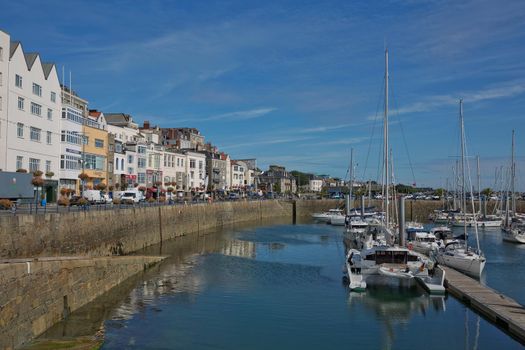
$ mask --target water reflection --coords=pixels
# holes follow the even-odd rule
[[[437,312],[443,312],[446,310],[445,303],[445,296],[430,296],[416,288],[412,289],[382,286],[369,288],[366,292],[361,293],[349,292],[348,303],[349,309],[354,312],[363,306],[374,314],[384,327],[382,348],[389,349],[394,345],[396,326],[409,324],[412,317],[416,315],[422,315],[424,318],[430,310]]]

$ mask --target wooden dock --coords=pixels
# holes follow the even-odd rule
[[[508,332],[523,344],[525,344],[525,307],[518,303],[514,300],[488,287],[482,285],[477,281],[451,268],[440,266],[446,271],[445,284],[447,291],[500,327]]]

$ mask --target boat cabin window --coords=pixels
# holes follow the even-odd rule
[[[407,252],[403,251],[376,251],[376,264],[390,263],[391,264],[406,264],[407,260]]]

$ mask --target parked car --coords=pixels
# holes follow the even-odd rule
[[[238,193],[237,193],[231,192],[233,193],[229,193],[228,198],[228,200],[238,200],[240,197]]]

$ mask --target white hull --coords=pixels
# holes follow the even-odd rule
[[[340,216],[336,215],[338,216],[332,216],[330,219],[330,224],[336,226],[345,226],[345,216]]]
[[[442,254],[437,254],[437,260],[439,264],[451,267],[466,274],[479,278],[480,277],[485,266],[486,262],[484,258],[465,258],[461,256],[450,255]]]
[[[478,227],[500,227],[502,223],[502,221],[500,220],[491,220],[489,221],[477,221]]]
[[[511,230],[510,232],[506,231],[503,232],[503,240],[509,242],[516,243],[525,244],[525,233],[518,233],[514,232]]]

